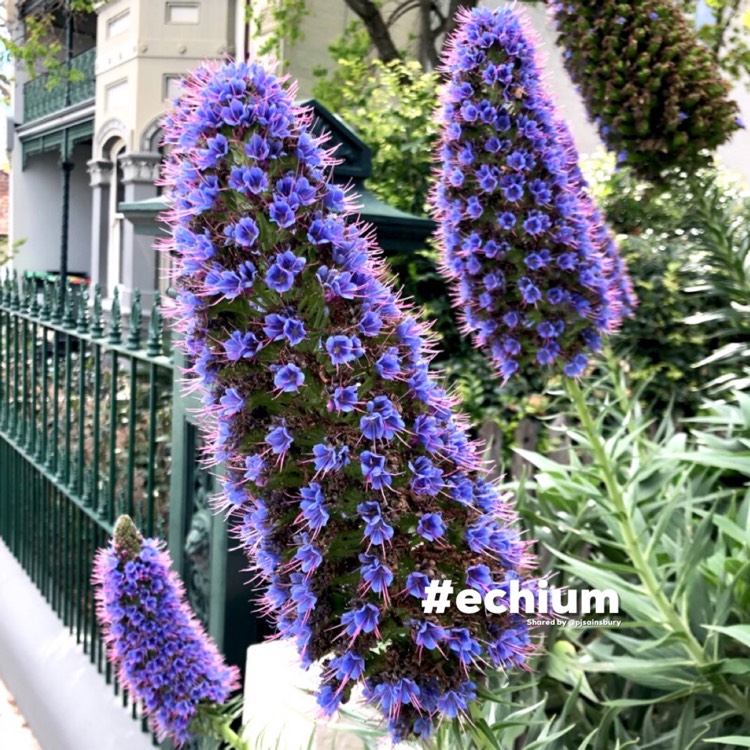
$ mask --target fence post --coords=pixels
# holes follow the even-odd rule
[[[270,629],[255,613],[251,599],[254,592],[246,583],[249,574],[242,571],[248,565],[243,553],[229,548],[226,521],[210,509],[210,497],[216,492],[221,471],[219,467],[207,469],[201,465],[201,435],[193,413],[199,402],[194,395],[187,397],[182,392],[180,373],[185,366],[185,355],[175,349],[174,359],[175,371],[173,395],[169,546],[175,569],[182,575],[191,605],[229,661],[244,671],[246,652],[249,645],[259,642]]]

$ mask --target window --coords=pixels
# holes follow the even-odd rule
[[[178,74],[169,74],[164,77],[164,85],[163,89],[164,93],[164,99],[171,102],[177,98],[180,94],[179,84],[182,76]]]
[[[127,105],[128,91],[128,79],[123,79],[106,86],[105,91],[105,105],[107,109],[113,109]]]
[[[110,38],[123,32],[130,27],[130,11],[128,10],[108,20],[106,25],[107,33],[107,37]]]
[[[166,6],[166,22],[170,24],[199,24],[199,3],[195,2],[168,2]]]

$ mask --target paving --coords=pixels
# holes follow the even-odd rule
[[[42,750],[40,746],[18,708],[13,697],[0,678],[0,745],[6,750]]]

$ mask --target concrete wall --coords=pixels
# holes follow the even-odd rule
[[[21,272],[26,270],[43,271],[59,268],[61,236],[61,200],[62,174],[58,152],[50,152],[29,157],[25,171],[20,168],[20,158],[11,171],[11,236],[14,241],[25,239],[14,261],[14,267]],[[86,162],[90,157],[90,145],[79,144],[73,152],[73,160],[75,167],[71,173],[69,227],[69,270],[90,273],[91,199],[91,191],[86,170]]]
[[[75,167],[71,173],[70,190],[69,235],[69,254],[68,267],[71,272],[84,272],[90,275],[91,271],[91,254],[90,249],[92,213],[92,198],[86,164],[91,157],[91,144],[78,144],[73,153],[73,160]]]
[[[31,270],[46,270],[59,267],[61,173],[58,154],[46,153],[30,158],[26,169],[22,171],[20,165],[20,145],[17,150],[19,158],[15,159],[11,173],[11,236],[15,242],[25,241],[14,261],[14,267],[20,271]]]

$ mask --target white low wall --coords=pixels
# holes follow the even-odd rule
[[[113,692],[66,629],[5,545],[0,540],[0,675],[12,694],[43,750],[154,750],[150,736],[141,731],[140,723],[133,720]],[[4,744],[0,736],[0,746],[5,750],[16,750]]]

